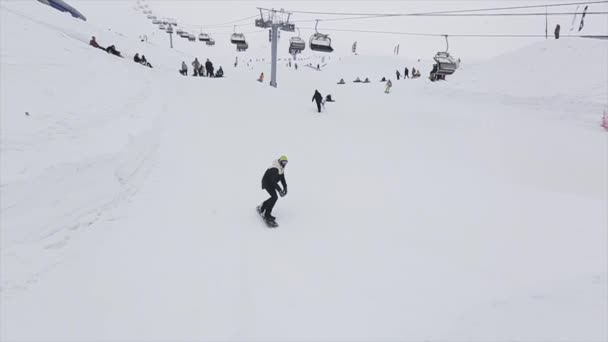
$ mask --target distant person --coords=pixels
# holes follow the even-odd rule
[[[89,44],[94,47],[97,48],[101,49],[106,50],[106,49],[102,47],[97,43],[95,35],[94,37],[93,35],[89,43]]]
[[[318,113],[321,113],[321,105],[323,100],[323,96],[321,94],[318,90],[315,90],[315,92],[312,98],[312,101],[316,102]]]
[[[403,79],[408,78],[409,78],[409,71],[407,67],[405,67],[403,77]]]
[[[370,83],[370,82],[369,78],[364,78],[366,79],[362,82],[365,83]]]
[[[325,101],[328,102],[334,102],[336,101],[332,98],[331,94],[328,94],[326,97]]]
[[[199,76],[199,69],[201,65],[201,64],[198,60],[198,58],[194,58],[196,59],[192,62],[193,70],[193,76]]]
[[[555,28],[554,34],[555,38],[555,39],[559,39],[560,31],[560,26],[558,23]]]
[[[385,77],[381,77],[383,78],[379,81],[382,82],[386,82],[386,78]]]
[[[416,70],[414,76],[413,74],[414,78],[419,78],[421,75],[420,70]]]
[[[317,70],[320,70],[320,66],[321,65],[317,64]]]
[[[134,62],[139,63],[143,62],[142,61],[141,58],[140,58],[138,53],[136,53],[133,59],[134,59]]]
[[[397,80],[400,80],[400,77],[401,75],[398,69],[396,72],[396,76]]]
[[[205,63],[205,67],[207,71],[206,75],[208,76],[206,77],[213,77],[213,65],[212,63],[208,58]]]
[[[385,93],[389,94],[392,87],[392,83],[390,79],[389,79],[386,84],[385,89]]]
[[[264,79],[264,73],[262,72],[257,80],[259,82],[263,83]]]
[[[298,64],[296,63],[294,63],[294,67],[296,71],[298,68]]]
[[[185,75],[183,76],[187,76],[188,68],[187,69],[187,65],[184,60],[183,62],[182,60],[182,65],[180,71],[179,69],[180,74]]]
[[[361,83],[361,81],[359,77],[358,77],[352,82],[357,83]]]
[[[145,66],[152,68],[152,66],[147,60],[144,54],[143,56],[142,54],[141,59],[141,64],[143,64]]]
[[[200,66],[199,64],[198,75],[200,77],[204,77],[205,75],[205,68],[202,63]]]
[[[216,78],[219,78],[223,77],[224,73],[222,68],[221,65],[215,75]]]
[[[343,78],[341,78],[339,82],[336,84],[341,84],[339,85],[345,84],[345,82]]]
[[[121,51],[116,50],[115,46],[113,45],[111,45],[106,48],[106,50],[107,52],[117,56],[119,57],[123,57],[122,56],[120,52]]]

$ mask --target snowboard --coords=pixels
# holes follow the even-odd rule
[[[256,212],[261,218],[267,226],[269,228],[276,228],[279,226],[277,222],[274,220],[268,220],[264,218],[263,214],[261,214],[259,210],[259,206],[257,207],[256,208]]]

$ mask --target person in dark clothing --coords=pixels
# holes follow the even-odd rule
[[[97,42],[95,36],[92,36],[92,37],[89,43],[92,46],[103,50],[107,50],[106,49],[100,46]]]
[[[328,102],[335,102],[332,97],[331,94],[328,94],[326,97],[325,101]]]
[[[213,77],[213,65],[212,63],[208,58],[205,63],[205,67],[207,72],[207,77]]]
[[[199,76],[199,69],[201,65],[197,58],[194,58],[196,59],[192,62],[193,70],[193,76]]]
[[[554,35],[555,35],[555,39],[559,39],[560,31],[560,26],[558,23],[555,28]]]
[[[116,50],[115,46],[113,45],[111,45],[106,48],[106,50],[107,52],[117,56],[122,57],[120,51]]]
[[[138,53],[136,53],[134,57],[134,62],[139,63],[143,62],[142,61],[142,59],[140,58]]]
[[[145,65],[143,66],[147,66],[151,68],[152,68],[152,66],[147,60],[145,56],[146,55],[142,55],[141,60],[141,64]]]
[[[220,66],[215,76],[216,78],[220,78],[223,77],[223,73],[224,75],[222,67]]]
[[[256,208],[259,214],[263,216],[265,220],[274,222],[276,218],[271,215],[274,207],[278,199],[277,195],[277,191],[280,196],[283,197],[287,194],[287,186],[285,178],[284,171],[288,161],[287,157],[283,155],[278,159],[273,161],[271,167],[267,169],[262,178],[262,189],[266,190],[271,197],[265,201],[261,205]],[[279,180],[281,182],[282,188],[278,185]]]
[[[400,80],[400,77],[401,75],[398,69],[396,72],[397,81],[398,80]]]
[[[407,67],[404,69],[404,70],[403,78],[406,79],[404,78],[409,78],[409,71]]]
[[[321,110],[321,105],[323,100],[323,96],[320,94],[318,90],[315,90],[315,92],[312,98],[312,101],[315,101],[317,106],[318,111],[320,114]]]

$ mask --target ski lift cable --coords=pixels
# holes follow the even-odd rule
[[[306,14],[325,15],[371,16],[376,16],[380,17],[387,16],[425,16],[441,14],[453,14],[457,13],[480,12],[522,9],[556,7],[578,5],[586,5],[593,4],[608,3],[608,0],[603,0],[599,1],[594,1],[578,2],[554,4],[535,5],[519,6],[484,8],[460,10],[441,11],[418,13],[359,13],[337,12],[325,12],[303,11],[294,11],[290,10],[289,12],[294,13]]]
[[[498,17],[529,16],[553,16],[570,15],[581,14],[578,12],[553,12],[551,13],[537,12],[531,13],[484,13],[440,14],[432,14],[424,15],[424,17]],[[339,18],[321,19],[306,19],[293,21],[293,23],[299,23],[321,21],[340,21],[351,20],[370,19],[379,18],[396,17],[400,17],[402,16],[384,15],[374,15],[372,16],[363,16]],[[596,12],[587,12],[586,15],[601,15],[608,14],[608,11],[600,11]]]
[[[542,35],[536,34],[457,34],[435,33],[406,32],[388,31],[361,30],[351,29],[340,29],[324,28],[324,31],[352,32],[363,33],[381,34],[404,35],[416,36],[453,37],[458,37],[501,38],[533,38],[540,37],[544,38],[546,37],[543,33]],[[579,38],[582,36],[576,35],[560,35],[560,38],[564,37],[571,38]],[[301,29],[306,30],[314,30],[314,27],[300,27]],[[601,35],[593,35],[590,37],[601,37]]]

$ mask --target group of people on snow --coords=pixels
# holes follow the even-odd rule
[[[400,70],[397,70],[396,73],[397,80],[400,80],[401,76],[403,79],[410,78],[409,70],[406,66],[402,75],[400,72]],[[416,78],[420,77],[420,71],[415,69],[416,68],[412,67],[411,74],[411,78]]]
[[[148,67],[152,68],[152,66],[147,60],[145,56],[146,55],[139,56],[139,53],[136,53],[133,59],[134,59],[134,62],[141,64]]]
[[[213,64],[208,58],[204,64],[199,62],[198,58],[194,58],[196,59],[191,63],[193,68],[193,76],[218,78],[223,77],[224,73],[221,65],[215,73]],[[185,62],[186,61],[182,61],[181,69],[179,71],[181,75],[188,76],[188,68]]]
[[[114,45],[111,45],[105,48],[99,45],[97,41],[95,36],[92,36],[92,37],[89,43],[92,46],[96,48],[98,48],[107,52],[108,53],[110,53],[119,57],[123,57],[120,52],[121,51],[118,51]]]

